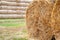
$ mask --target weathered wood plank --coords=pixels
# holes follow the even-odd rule
[[[24,11],[28,8],[26,7],[24,7],[12,6],[0,6],[1,9],[6,10],[20,10]]]
[[[31,1],[27,0],[19,0],[17,1],[23,3],[29,3],[33,1],[29,0]],[[16,0],[1,0],[4,1],[13,2],[17,2]]]
[[[9,14],[5,15],[7,14],[0,14],[0,18],[25,18],[25,15],[17,15],[15,14],[16,15],[12,14],[11,15]]]
[[[10,10],[0,10],[0,14],[25,14],[25,11],[24,11],[16,10],[18,11]]]
[[[10,2],[4,1],[0,1],[1,6],[2,5],[6,5],[15,6],[28,6],[30,4],[28,3],[22,3]]]

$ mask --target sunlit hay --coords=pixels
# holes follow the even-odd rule
[[[53,25],[52,28],[54,28],[54,33],[56,37],[56,40],[60,40],[60,0],[56,0],[56,2],[54,6],[54,8],[52,13],[52,15],[53,13],[52,18],[54,21],[52,25]]]
[[[54,1],[46,0],[41,0],[43,1],[39,0],[34,0],[36,1],[32,1],[34,2],[30,4],[30,7],[29,5],[27,11],[26,15],[26,19],[28,32],[30,37],[29,38],[36,40],[51,40],[53,34],[52,33],[53,29],[51,27],[51,15],[53,8],[55,2]]]

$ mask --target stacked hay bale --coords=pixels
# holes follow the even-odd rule
[[[60,5],[60,1],[59,0],[57,1],[56,0],[34,0],[32,4],[30,4],[29,8],[27,9],[27,13],[26,13],[27,29],[28,29],[29,38],[31,38],[29,40],[32,40],[33,39],[33,40],[60,40],[59,38],[60,38],[60,36],[58,36],[60,33],[56,33],[59,32],[60,29],[60,14],[59,13],[60,13],[59,8],[60,8],[59,4]],[[58,37],[57,36],[58,36]],[[56,39],[55,39],[56,38]]]

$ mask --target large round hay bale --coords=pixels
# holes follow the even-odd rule
[[[27,10],[26,16],[27,26],[29,36],[29,40],[60,40],[60,0],[55,1],[57,0],[36,0],[34,1],[30,4],[30,5]]]
[[[53,31],[55,29],[53,28],[52,28],[51,24],[52,20],[51,22],[51,16],[53,9],[54,3],[55,5],[55,0],[36,0],[34,1],[30,4],[30,5],[27,10],[26,16],[27,26],[29,37],[30,40],[33,40],[31,39],[36,40],[53,40],[54,37],[55,39]]]

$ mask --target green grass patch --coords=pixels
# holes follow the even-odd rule
[[[28,40],[25,38],[13,38],[13,40]]]
[[[27,33],[27,30],[25,29],[22,30],[23,33]]]
[[[25,26],[26,22],[25,24],[25,19],[0,19],[0,26],[11,27],[16,27]]]

